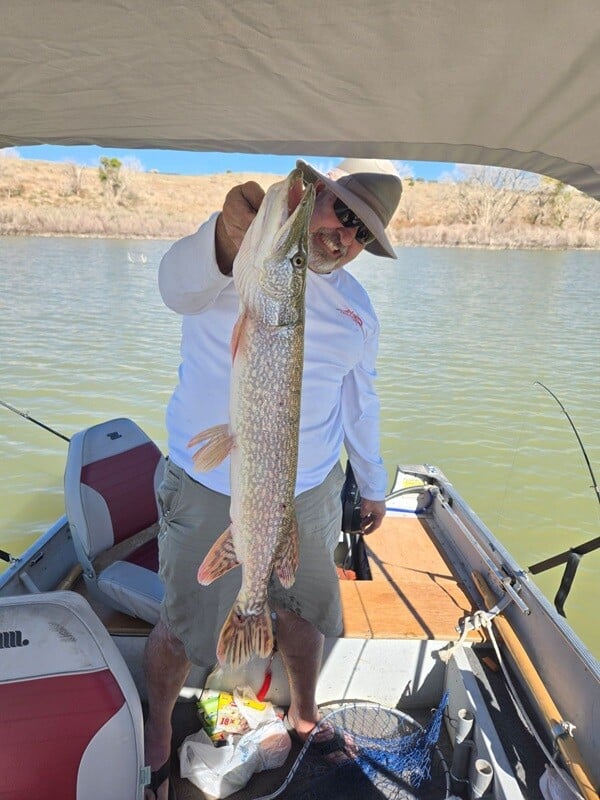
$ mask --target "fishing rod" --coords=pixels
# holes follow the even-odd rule
[[[21,417],[32,422],[47,431],[68,442],[71,442],[68,437],[31,416],[26,412],[24,412],[16,408],[6,401],[0,399],[0,405],[6,408]],[[0,559],[9,563],[13,560],[11,555],[7,552],[1,549],[0,550]]]
[[[64,440],[65,441],[70,442],[70,438],[49,426],[43,423],[31,416],[26,412],[21,411],[10,404],[0,399],[0,404],[9,410],[25,419],[30,421],[49,432]]]
[[[558,590],[554,600],[555,607],[560,614],[566,617],[564,610],[564,604],[572,585],[576,571],[582,556],[600,547],[600,537],[597,537],[580,545],[532,565],[528,569],[530,573],[537,574],[566,562],[565,570]],[[580,436],[571,417],[561,401],[546,385],[539,381],[534,381],[553,397],[567,418],[576,437],[585,460],[592,482],[592,487],[600,505],[600,490],[588,456]]]
[[[560,400],[546,385],[539,381],[534,381],[549,393],[555,400],[567,418],[576,437],[583,455],[590,475],[592,480],[592,487],[596,494],[599,504],[600,502],[600,490],[589,459],[583,443],[571,417]]]

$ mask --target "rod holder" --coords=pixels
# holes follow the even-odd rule
[[[473,759],[470,767],[469,774],[471,797],[474,800],[481,800],[489,788],[491,784],[494,774],[492,766],[488,761],[482,758]]]
[[[458,710],[457,715],[457,721],[455,738],[456,743],[460,743],[469,738],[472,730],[474,719],[472,713],[467,709],[463,708]]]

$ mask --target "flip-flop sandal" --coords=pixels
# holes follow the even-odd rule
[[[352,761],[352,742],[345,736],[332,728],[324,727],[324,729],[317,731],[316,735],[311,739],[309,746],[309,750],[319,756],[332,765],[340,765],[348,763]],[[326,737],[320,737],[319,733],[331,734]]]
[[[154,793],[154,797],[158,798],[158,790],[162,785],[170,776],[170,763],[171,759],[170,756],[159,769],[151,773],[150,782],[146,789],[150,789]],[[171,786],[169,786],[169,797],[171,793]]]

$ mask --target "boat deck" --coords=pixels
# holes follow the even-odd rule
[[[426,519],[421,517],[387,515],[380,530],[365,539],[373,581],[339,580],[343,612],[344,638],[358,638],[456,640],[459,635],[457,628],[460,619],[474,610],[468,597],[434,542]],[[112,610],[89,595],[82,578],[72,588],[85,596],[112,635],[146,636],[152,628],[149,624]],[[472,631],[467,638],[481,642],[482,635]]]
[[[344,624],[344,636],[348,638],[383,638],[453,640],[458,638],[457,626],[460,619],[475,609],[433,540],[427,521],[421,517],[387,515],[384,520],[381,529],[365,539],[373,581],[340,581]],[[473,631],[467,638],[481,641],[481,634]]]
[[[310,749],[296,771],[291,782],[281,791],[283,785],[300,754],[302,747],[296,738],[292,738],[292,746],[286,762],[279,768],[255,773],[245,787],[229,795],[230,800],[253,800],[267,797],[280,791],[280,800],[381,800],[385,797],[395,796],[407,800],[436,800],[446,796],[446,774],[440,755],[448,766],[451,762],[452,748],[446,731],[443,725],[431,766],[431,777],[417,790],[399,781],[394,795],[389,793],[383,794],[366,780],[357,768],[350,764],[339,766]],[[198,730],[198,719],[195,705],[192,701],[177,704],[173,718],[173,742],[170,779],[171,789],[170,800],[210,800],[210,796],[189,781],[180,777],[178,750],[185,737]],[[418,724],[426,726],[431,719],[431,709],[413,710],[411,716]]]

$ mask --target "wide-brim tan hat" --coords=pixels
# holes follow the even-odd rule
[[[396,259],[397,255],[385,231],[399,203],[402,191],[400,176],[388,172],[374,171],[354,172],[344,175],[336,180],[321,173],[300,159],[296,166],[302,170],[305,181],[311,183],[322,181],[330,191],[345,203],[362,221],[375,237],[374,241],[367,245],[365,249],[373,254]]]

